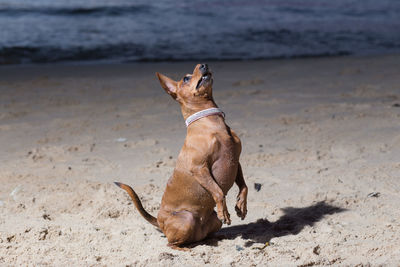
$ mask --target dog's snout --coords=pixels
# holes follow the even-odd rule
[[[208,65],[206,64],[201,64],[199,68],[202,73],[202,74],[207,73],[208,69]]]

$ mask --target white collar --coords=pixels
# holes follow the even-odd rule
[[[202,110],[193,114],[186,119],[185,122],[187,127],[192,123],[204,117],[214,115],[220,114],[221,115],[225,118],[225,114],[221,109],[217,108],[210,108],[208,109]]]

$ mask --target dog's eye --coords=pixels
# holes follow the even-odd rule
[[[186,75],[183,79],[183,83],[184,81],[185,83],[189,81],[191,77],[187,76]]]

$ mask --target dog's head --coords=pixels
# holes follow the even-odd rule
[[[207,65],[208,64],[198,64],[195,68],[192,74],[188,74],[183,77],[180,81],[175,81],[160,73],[156,73],[161,85],[165,91],[181,104],[185,105],[191,103],[189,104],[193,104],[197,102],[201,102],[205,100],[212,100],[212,86],[213,82],[212,75]]]

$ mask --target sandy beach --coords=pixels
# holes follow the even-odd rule
[[[242,141],[241,164],[249,189],[247,218],[242,221],[235,215],[234,206],[238,189],[234,186],[226,197],[233,225],[223,227],[219,233],[226,238],[212,237],[193,245],[188,253],[169,249],[166,238],[140,216],[126,193],[114,185],[113,180],[131,185],[141,198],[145,208],[153,215],[157,214],[165,185],[174,168],[176,158],[185,138],[186,130],[178,105],[163,91],[154,75],[156,71],[177,79],[191,71],[197,62],[76,65],[0,66],[0,266],[307,266],[345,265],[352,266],[397,266],[400,259],[400,55],[378,56],[251,61],[207,62],[214,73],[214,99],[226,115],[226,123],[237,132]]]

